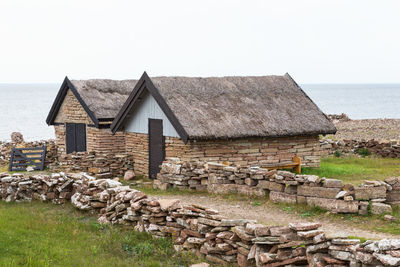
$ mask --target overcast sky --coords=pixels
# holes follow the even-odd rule
[[[278,0],[274,1],[260,0],[200,0],[196,1],[184,0],[144,0],[138,1],[106,0],[0,0],[0,82],[61,82],[65,75],[75,79],[100,78],[122,79],[137,78],[146,70],[150,76],[163,75],[200,76],[247,75],[283,74],[288,72],[300,83],[400,83],[400,0]]]

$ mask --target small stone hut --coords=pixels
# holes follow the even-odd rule
[[[61,153],[69,153],[70,134],[68,129],[72,123],[86,125],[86,150],[117,153],[129,153],[133,155],[135,172],[154,178],[159,171],[159,166],[166,157],[174,157],[184,161],[201,161],[228,162],[233,165],[250,166],[259,166],[291,161],[295,155],[301,158],[303,166],[319,166],[320,153],[319,135],[336,133],[336,128],[288,74],[281,76],[214,77],[206,78],[180,77],[149,77],[145,72],[139,80],[115,81],[107,80],[65,81],[50,112],[47,123],[55,126],[57,140],[61,145]],[[75,138],[82,138],[78,128],[84,126],[75,126]],[[81,146],[75,145],[75,152]]]
[[[125,139],[122,133],[111,134],[110,127],[112,122],[131,92],[137,81],[138,80],[124,80],[120,81],[99,79],[85,80],[70,80],[66,77],[57,95],[46,120],[47,124],[54,126],[59,155],[61,156],[73,152],[92,151],[102,153],[120,153],[125,151]]]

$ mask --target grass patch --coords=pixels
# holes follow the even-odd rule
[[[98,224],[95,218],[77,210],[68,204],[59,206],[49,203],[34,202],[30,203],[10,203],[0,202],[0,266],[186,266],[200,261],[192,254],[175,252],[171,239],[167,238],[154,239],[149,234],[136,232],[131,229],[125,229],[121,227]]]
[[[385,158],[367,157],[362,158],[354,157],[329,157],[321,159],[320,168],[303,168],[302,173],[305,174],[310,174],[317,175],[321,177],[334,178],[343,180],[346,183],[360,184],[365,180],[383,180],[386,178],[393,176],[400,176],[400,159]]]

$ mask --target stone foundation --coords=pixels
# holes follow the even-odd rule
[[[145,231],[156,237],[171,237],[174,242],[176,249],[182,249],[204,255],[207,260],[219,265],[236,264],[242,267],[253,266],[394,266],[400,266],[400,239],[386,239],[378,241],[367,241],[361,244],[359,239],[349,239],[339,236],[329,236],[319,229],[321,225],[317,223],[291,223],[287,226],[270,226],[259,224],[255,221],[244,219],[231,219],[223,217],[215,210],[195,204],[189,205],[184,205],[177,199],[160,199],[148,197],[143,193],[125,186],[114,180],[104,179],[97,180],[84,174],[77,174],[67,175],[63,173],[48,175],[34,175],[26,179],[20,174],[9,175],[3,172],[0,176],[0,197],[6,201],[28,201],[35,199],[57,203],[63,203],[69,201],[77,208],[83,210],[91,210],[99,212],[99,223],[123,224],[137,231]]]
[[[367,214],[369,206],[372,213],[379,214],[393,211],[390,205],[400,203],[400,178],[389,178],[384,181],[365,181],[363,185],[355,186],[348,184],[343,185],[341,180],[322,178],[312,175],[299,175],[286,171],[269,170],[256,167],[252,168],[228,166],[218,163],[190,162],[182,162],[175,159],[171,159],[162,164],[162,169],[153,185],[157,188],[162,189],[173,187],[181,189],[190,189],[219,194],[236,193],[248,195],[267,196],[274,202],[295,203],[302,203],[312,206],[317,206],[336,213],[352,213]]]

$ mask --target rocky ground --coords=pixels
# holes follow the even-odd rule
[[[386,142],[394,140],[400,140],[400,119],[367,119],[363,120],[337,120],[333,122],[337,128],[338,132],[334,135],[329,135],[326,137],[338,140],[368,140],[373,139],[377,140],[381,142]]]

